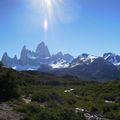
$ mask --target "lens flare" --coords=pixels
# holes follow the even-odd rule
[[[58,23],[58,21],[64,23],[68,23],[73,22],[79,19],[80,15],[81,8],[80,7],[80,0],[28,0],[31,6],[35,9],[38,14],[38,18],[42,24],[42,25],[45,30],[48,29],[48,23],[49,24],[50,24],[49,26],[54,26],[52,25],[51,24]]]
[[[51,6],[51,0],[44,0],[46,5],[49,6]]]
[[[44,29],[47,30],[48,28],[48,21],[46,20],[44,20]]]

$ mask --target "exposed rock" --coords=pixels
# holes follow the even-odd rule
[[[21,65],[27,65],[28,63],[28,59],[27,55],[28,51],[26,48],[26,46],[24,46],[21,52],[20,59],[21,60],[19,60]]]
[[[89,64],[83,64],[68,68],[57,69],[50,71],[50,73],[58,75],[70,75],[80,77],[81,79],[88,80],[111,80],[116,79],[120,77],[120,72],[117,68],[117,67],[103,59],[104,58],[100,57],[96,59],[91,63]]]
[[[120,64],[120,56],[116,54],[112,53],[104,53],[103,58],[109,62],[117,66],[119,66]]]
[[[75,58],[69,54],[64,54],[64,60],[71,62],[71,61]]]
[[[42,42],[37,46],[36,53],[40,58],[43,58],[50,57],[50,53],[47,46],[46,46],[44,42]]]
[[[8,55],[7,52],[5,52],[2,57],[2,60],[1,60],[4,65],[8,65],[8,67],[11,63],[12,65],[12,60],[11,59]]]
[[[2,104],[0,104],[0,120],[24,120],[23,114],[20,113],[12,110],[14,109],[8,105],[4,103]]]
[[[75,108],[75,112],[78,113],[79,112],[83,113],[86,119],[87,120],[109,120],[100,115],[95,113],[91,113],[91,112],[82,108]]]

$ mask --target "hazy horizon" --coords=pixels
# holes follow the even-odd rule
[[[92,0],[88,1],[88,0],[49,0],[10,0],[12,1],[6,0],[2,0],[4,1],[0,1],[0,39],[1,43],[0,52],[0,59],[5,51],[9,56],[13,57],[15,53],[19,57],[21,50],[24,45],[29,49],[34,51],[37,45],[43,40],[49,49],[51,54],[54,54],[60,51],[64,53],[69,53],[75,57],[76,57],[82,53],[87,53],[100,56],[104,53],[108,52],[112,52],[120,55],[120,48],[119,50],[120,42],[120,13],[119,15],[120,9],[120,0],[99,0],[101,1]]]

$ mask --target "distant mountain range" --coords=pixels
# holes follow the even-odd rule
[[[26,48],[26,46],[25,46],[22,48],[20,57],[19,60],[15,54],[14,58],[9,57],[7,53],[5,52],[2,57],[2,63],[7,66],[20,71],[23,70],[35,70],[43,72],[47,72],[58,75],[72,75],[77,76],[83,79],[87,79],[106,80],[110,80],[120,78],[120,55],[118,55],[111,53],[104,53],[102,57],[88,54],[84,53],[80,55],[76,58],[69,54],[64,54],[61,52],[56,53],[58,54],[51,55],[48,48],[43,41],[37,47],[35,51],[32,51]]]
[[[64,54],[61,52],[56,53],[58,54],[51,55],[49,51],[47,46],[46,46],[44,42],[41,42],[37,47],[35,51],[32,51],[26,48],[26,46],[25,46],[22,48],[20,57],[19,60],[15,54],[14,58],[9,57],[7,53],[5,52],[2,57],[2,60],[1,60],[3,64],[13,68],[13,69],[20,70],[37,70],[41,65],[46,64],[52,66],[52,68],[61,68],[68,67],[70,62],[75,58],[69,54]]]

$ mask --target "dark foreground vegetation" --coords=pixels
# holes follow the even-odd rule
[[[1,65],[0,66],[0,98],[1,104],[5,103],[12,106],[14,110],[15,111],[20,113],[24,116],[24,120],[86,120],[85,111],[86,111],[91,114],[98,115],[100,115],[106,118],[113,120],[120,120],[120,80],[118,80],[107,82],[101,82],[87,81],[83,81],[75,77],[70,76],[58,77],[50,74],[46,74],[37,72],[17,72],[11,69],[6,68]]]

